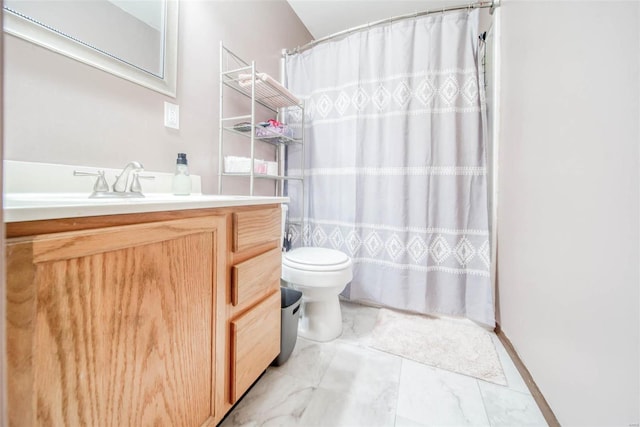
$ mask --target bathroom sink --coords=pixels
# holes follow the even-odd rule
[[[199,175],[191,175],[192,183],[192,195],[177,196],[170,193],[174,174],[154,171],[144,172],[150,175],[139,178],[154,178],[144,182],[142,189],[143,197],[106,197],[90,198],[92,188],[96,189],[95,168],[80,166],[22,162],[4,160],[5,167],[3,215],[4,223],[95,216],[130,214],[197,209],[205,209],[240,206],[288,203],[288,197],[265,196],[201,195],[201,181]],[[105,178],[108,183],[114,183],[123,170],[104,168]],[[133,190],[130,185],[125,191],[132,194]],[[113,188],[110,184],[99,188]],[[99,176],[103,168],[96,172]],[[83,174],[84,169],[91,171]],[[34,179],[25,179],[26,175]]]
[[[181,196],[165,193],[147,193],[143,198],[89,198],[89,193],[4,193],[4,218],[5,222],[41,220],[60,218],[152,212],[173,210],[200,209],[257,204],[280,203],[289,202],[287,197],[216,195],[193,194],[186,196]]]
[[[4,196],[4,204],[5,208],[17,207],[40,206],[61,206],[115,203],[120,203],[124,200],[114,198],[94,199],[90,199],[88,194],[82,193],[6,193]]]
[[[253,200],[251,196],[236,196],[195,194],[186,196],[177,196],[172,194],[162,193],[149,193],[142,197],[116,197],[90,198],[88,194],[84,193],[7,193],[4,197],[4,205],[6,208],[17,207],[42,207],[49,206],[53,207],[66,206],[90,206],[128,204],[178,203],[229,201]]]

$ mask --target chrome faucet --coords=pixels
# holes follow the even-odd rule
[[[139,172],[144,170],[142,164],[136,161],[132,161],[127,164],[121,173],[117,177],[115,182],[113,185],[113,191],[117,193],[125,193],[140,192],[139,181],[137,185],[133,185],[136,180],[134,176],[131,180],[130,176],[132,172]]]

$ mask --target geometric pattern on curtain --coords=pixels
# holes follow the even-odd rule
[[[354,279],[343,294],[348,298],[421,313],[465,316],[490,326],[495,325],[490,274],[490,253],[485,143],[486,117],[482,69],[479,64],[478,10],[410,19],[356,33],[337,41],[326,42],[299,54],[288,56],[286,63],[286,85],[305,102],[305,229],[293,229],[294,244],[333,248],[347,253],[354,260]],[[291,113],[289,123],[300,123],[302,118]],[[292,202],[290,216],[300,215]]]

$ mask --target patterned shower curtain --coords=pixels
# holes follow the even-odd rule
[[[490,254],[485,143],[486,114],[478,28],[479,10],[473,10],[408,19],[356,33],[337,41],[326,42],[304,52],[288,56],[286,62],[286,86],[305,101],[304,218],[305,229],[293,234],[298,244],[338,249],[350,255],[354,262],[354,278],[343,294],[350,299],[421,313],[464,316],[490,326],[495,325],[490,270]],[[290,214],[293,218],[302,213],[292,201]],[[295,152],[290,150],[289,165],[295,165]],[[290,195],[294,201],[300,194],[294,190]],[[290,121],[300,123],[300,117],[289,117]]]

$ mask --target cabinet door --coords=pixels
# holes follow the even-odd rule
[[[231,403],[235,403],[250,386],[280,353],[280,329],[281,325],[280,308],[280,293],[276,292],[267,298],[255,307],[231,322],[232,355],[231,366]]]
[[[224,221],[216,217],[204,217],[45,236],[8,246],[9,294],[9,334],[16,343],[15,352],[9,356],[11,421],[13,425],[45,425],[142,426],[151,425],[200,426],[213,415],[214,287],[225,276],[218,271],[224,263]]]

